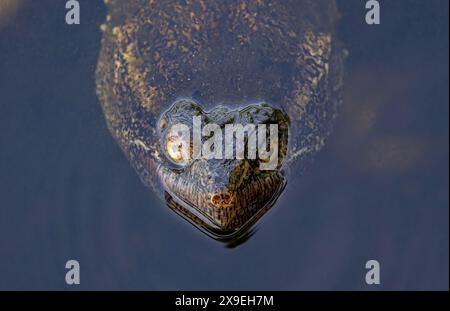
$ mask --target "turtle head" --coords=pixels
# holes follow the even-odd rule
[[[158,174],[165,190],[165,196],[168,206],[218,239],[231,240],[243,235],[275,203],[285,186],[283,162],[288,146],[288,117],[283,111],[264,103],[248,105],[235,110],[219,106],[206,113],[197,103],[191,100],[183,99],[174,103],[171,108],[162,114],[158,126],[161,145],[167,160],[158,167]]]

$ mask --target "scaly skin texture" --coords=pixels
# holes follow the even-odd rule
[[[224,1],[202,0],[106,0],[108,11],[107,21],[101,28],[104,34],[97,72],[97,90],[109,128],[144,183],[165,196],[169,206],[200,226],[225,235],[238,231],[255,220],[276,201],[286,182],[286,168],[297,162],[300,169],[310,156],[321,148],[330,131],[341,99],[343,50],[335,37],[335,25],[339,16],[334,0],[234,0]],[[232,111],[239,111],[250,105],[268,104],[276,121],[286,125],[286,151],[277,170],[263,175],[247,159],[216,163],[201,161],[192,161],[183,167],[173,167],[164,151],[164,129],[169,125],[161,117],[180,99],[186,99],[205,114],[213,112],[220,106]],[[208,188],[199,182],[210,175]],[[218,174],[211,177],[212,170]]]

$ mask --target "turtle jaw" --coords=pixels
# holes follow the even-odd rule
[[[210,173],[211,165],[202,166],[202,173],[194,177],[192,172],[198,173],[198,167],[193,166],[181,171],[161,167],[158,172],[165,189],[165,197],[168,207],[216,239],[224,241],[234,240],[247,233],[254,223],[272,207],[282,192],[286,183],[282,172],[276,170],[264,173],[247,171],[243,174],[239,165],[223,166],[222,174],[215,175],[212,179]],[[229,170],[227,175],[225,170]]]

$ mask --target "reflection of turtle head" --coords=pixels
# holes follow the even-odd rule
[[[161,145],[164,149],[167,161],[160,165],[158,172],[166,192],[166,199],[170,207],[220,238],[234,237],[264,214],[275,202],[285,185],[285,181],[282,166],[288,144],[288,119],[285,113],[266,104],[257,104],[249,105],[238,110],[231,110],[224,107],[219,107],[206,113],[192,100],[179,100],[163,114],[158,124]],[[268,165],[271,160],[276,161],[272,167]],[[271,126],[277,131],[270,133]],[[199,124],[195,124],[195,120],[199,120]]]

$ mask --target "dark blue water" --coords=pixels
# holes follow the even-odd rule
[[[82,1],[81,26],[66,26],[64,1],[41,0],[28,2],[7,25],[0,23],[0,289],[74,289],[65,284],[65,262],[75,258],[81,263],[81,284],[76,289],[275,289],[279,290],[334,289],[448,289],[449,191],[448,1],[382,1],[382,24],[368,27],[364,22],[364,1],[340,1],[342,16],[340,34],[348,50],[345,103],[332,136],[306,173],[290,181],[284,195],[260,224],[257,233],[248,241],[235,249],[229,249],[205,236],[172,212],[149,190],[144,187],[107,130],[95,92],[94,76],[101,35],[99,29],[106,13],[101,1]],[[374,287],[365,284],[365,263],[372,258],[381,263],[381,285]]]

